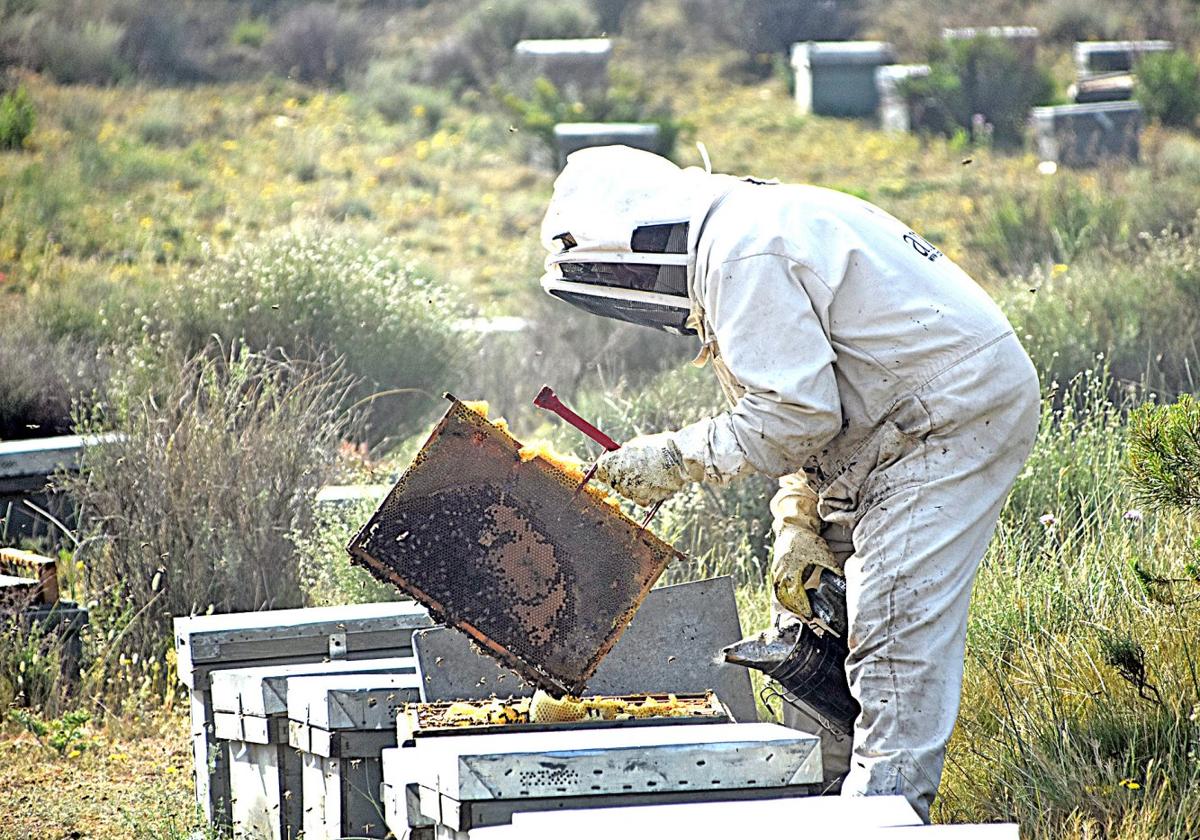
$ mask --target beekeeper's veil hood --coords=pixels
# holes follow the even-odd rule
[[[702,220],[718,196],[736,179],[712,175],[699,168],[682,169],[661,156],[623,146],[606,146],[573,152],[555,183],[554,193],[541,228],[542,243],[549,253],[541,286],[550,294],[594,314],[681,334],[695,332],[687,324],[692,308],[688,291],[695,265],[696,245]]]

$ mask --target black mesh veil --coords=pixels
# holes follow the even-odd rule
[[[686,221],[640,226],[632,233],[630,253],[613,254],[611,260],[600,254],[594,259],[571,259],[569,255],[576,241],[569,233],[557,237],[564,245],[564,258],[557,262],[563,282],[548,281],[545,285],[550,294],[594,314],[677,333],[689,333],[686,323],[690,308],[688,296],[686,262],[688,226]]]

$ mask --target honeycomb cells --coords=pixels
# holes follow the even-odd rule
[[[482,647],[532,682],[556,692],[579,692],[675,552],[655,537],[588,493],[574,494],[575,480],[544,459],[521,460],[520,443],[456,401],[397,485],[349,546],[352,558],[379,578],[395,585],[480,642]]]

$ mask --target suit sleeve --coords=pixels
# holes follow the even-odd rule
[[[836,356],[825,327],[831,294],[822,280],[798,262],[773,254],[760,254],[725,261],[706,280],[703,296],[705,316],[717,340],[723,359],[746,392],[729,411],[681,429],[675,436],[692,479],[720,483],[752,470],[775,478],[795,471],[841,430],[841,405],[833,367]]]

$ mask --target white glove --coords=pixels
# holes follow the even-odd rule
[[[605,453],[598,461],[596,476],[621,495],[644,507],[650,506],[669,497],[691,480],[685,472],[683,457],[671,432],[636,437],[622,445],[619,449]]]
[[[776,599],[784,608],[805,619],[812,618],[812,609],[807,590],[816,586],[818,578],[814,573],[825,567],[840,575],[844,574],[843,566],[834,556],[825,540],[820,535],[821,521],[817,513],[817,497],[801,474],[781,477],[779,491],[771,502],[775,536],[771,574],[772,584]]]

